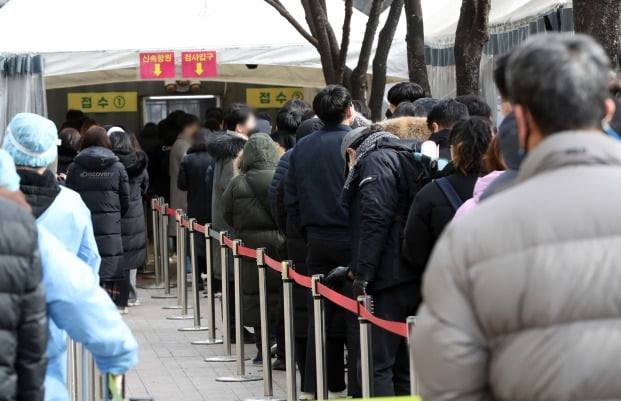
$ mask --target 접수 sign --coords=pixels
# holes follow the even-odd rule
[[[246,91],[246,103],[251,106],[257,108],[280,108],[288,101],[293,99],[302,100],[304,99],[304,88],[248,88]]]
[[[138,97],[137,92],[89,92],[87,93],[68,93],[68,109],[80,110],[86,113],[102,113],[125,112],[138,112]]]

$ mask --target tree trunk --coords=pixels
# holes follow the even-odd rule
[[[380,121],[382,117],[381,114],[386,82],[387,66],[387,60],[392,43],[402,12],[404,0],[393,0],[389,13],[384,25],[379,34],[376,53],[373,62],[373,72],[372,87],[369,105],[373,121]]]
[[[344,73],[346,66],[347,52],[348,54],[349,47],[351,28],[351,21],[353,13],[353,0],[345,0],[345,13],[343,25],[342,30],[342,35],[340,48],[338,60],[337,73],[343,83],[344,81]]]
[[[421,0],[404,0],[407,26],[407,36],[406,34],[409,80],[418,84],[423,88],[427,96],[431,96],[431,91],[428,76],[425,58],[424,29]]]
[[[455,44],[454,49],[457,92],[457,96],[471,94],[478,95],[479,89],[480,64],[481,60],[483,47],[489,39],[488,22],[491,0],[463,0],[455,36]]]
[[[375,36],[379,22],[379,18],[381,13],[383,0],[373,0],[362,43],[359,57],[357,65],[352,72],[350,81],[351,85],[351,94],[353,99],[366,102],[367,76],[368,68]]]
[[[316,38],[318,43],[317,47],[320,57],[324,78],[327,84],[340,84],[341,82],[336,70],[336,61],[333,57],[334,53],[331,46],[328,29],[329,22],[326,17],[321,6],[320,2],[309,0],[302,0],[303,4],[311,31]]]
[[[621,1],[617,0],[573,0],[574,20],[574,27],[576,32],[585,33],[591,35],[602,45],[609,56],[615,68],[619,67],[621,48]]]

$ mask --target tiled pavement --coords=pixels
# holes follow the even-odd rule
[[[161,307],[177,304],[175,299],[152,299],[150,295],[161,294],[163,290],[148,290],[140,289],[139,295],[142,306],[130,308],[125,320],[132,330],[139,344],[139,365],[128,373],[126,377],[127,395],[131,397],[150,395],[157,401],[227,401],[242,400],[263,395],[263,381],[236,383],[217,382],[215,378],[235,374],[236,363],[209,363],[202,361],[207,357],[223,354],[223,345],[191,345],[191,341],[206,338],[208,332],[182,332],[177,329],[192,326],[193,320],[167,320],[166,316],[175,316],[180,314],[180,310],[165,310]],[[283,397],[286,392],[286,382],[284,372],[274,370],[274,395]],[[246,361],[246,372],[255,375],[262,375],[262,369]],[[256,346],[247,344],[245,350],[246,356],[252,358],[256,355]],[[201,308],[206,308],[206,299],[202,299]],[[220,302],[216,301],[216,311],[220,310]],[[203,326],[208,323],[203,319]],[[217,337],[221,336],[218,330]]]

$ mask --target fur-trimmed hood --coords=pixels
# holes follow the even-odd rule
[[[428,127],[426,118],[416,117],[398,117],[400,118],[395,118],[384,121],[379,124],[384,131],[391,133],[402,139],[416,139],[422,141],[428,140],[431,134],[431,133]]]
[[[236,158],[247,142],[246,138],[232,132],[217,132],[210,135],[207,144],[206,149],[215,161],[219,161],[223,160]]]

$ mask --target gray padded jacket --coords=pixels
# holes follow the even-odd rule
[[[621,144],[602,134],[591,132],[556,133],[543,141],[524,161],[515,187],[489,199],[471,213],[448,227],[438,243],[424,277],[423,297],[425,302],[419,311],[414,343],[415,362],[424,400],[527,400],[531,401],[608,400],[621,399],[621,221],[618,214],[621,201]]]

